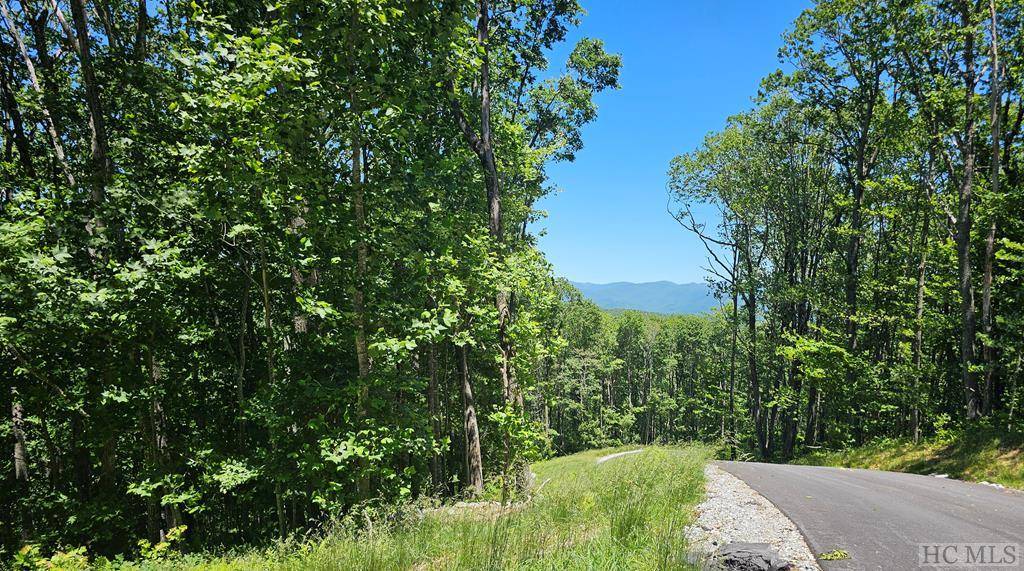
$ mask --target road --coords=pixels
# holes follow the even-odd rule
[[[1014,551],[1016,564],[993,569],[1024,569],[1024,494],[983,485],[927,476],[867,470],[722,461],[718,463],[721,468],[741,479],[772,502],[799,527],[815,556],[841,548],[850,554],[850,559],[838,561],[819,561],[823,569],[881,569],[890,570],[919,569],[920,544],[980,543],[989,544],[1018,544]],[[967,547],[961,546],[954,551],[944,550],[948,562],[966,563]],[[988,568],[972,564],[964,568]],[[997,546],[1001,554],[1007,546]],[[1004,561],[1011,561],[1010,557],[1002,555]]]
[[[608,455],[601,457],[596,460],[596,464],[602,464],[607,461],[620,457],[633,454],[639,453],[643,451],[642,447],[641,449],[638,449],[620,452]]]

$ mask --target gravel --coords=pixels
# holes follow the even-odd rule
[[[770,502],[739,479],[709,463],[705,468],[706,484],[706,496],[704,501],[696,507],[696,519],[686,530],[686,536],[694,553],[699,557],[708,557],[724,545],[734,542],[765,543],[777,550],[782,558],[793,564],[793,569],[804,571],[821,571],[813,555],[795,524],[784,515]]]

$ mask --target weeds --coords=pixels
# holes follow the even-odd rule
[[[997,483],[1011,488],[1024,489],[1024,435],[1003,432],[999,428],[982,426],[968,431],[942,431],[934,438],[916,443],[907,439],[886,439],[848,450],[813,453],[798,459],[796,463],[805,464],[875,469],[922,474],[942,473],[958,479]]]
[[[591,451],[537,463],[533,467],[539,487],[530,503],[493,508],[493,517],[483,517],[471,506],[419,510],[419,518],[405,517],[401,525],[377,525],[372,535],[343,528],[316,541],[284,542],[268,548],[225,557],[195,555],[129,564],[130,568],[144,570],[200,569],[209,571],[260,570],[314,570],[369,569],[379,570],[548,569],[689,569],[683,530],[703,493],[703,466],[712,452],[703,446],[652,447],[639,454],[625,456],[597,465],[595,459],[616,450]]]

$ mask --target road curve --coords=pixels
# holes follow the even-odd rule
[[[596,464],[600,465],[609,460],[628,455],[639,453],[643,451],[643,448],[638,449],[626,451],[615,453],[600,457],[596,460]]]
[[[1015,566],[995,569],[1024,569],[1024,494],[983,485],[927,476],[868,470],[723,461],[718,463],[721,468],[738,477],[773,503],[799,527],[815,556],[837,549],[848,551],[850,559],[837,561],[818,561],[823,569],[871,569],[902,570],[919,569],[919,544],[957,543],[1018,544]]]

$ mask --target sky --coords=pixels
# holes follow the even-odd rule
[[[664,280],[684,283],[704,281],[707,254],[698,239],[683,229],[667,212],[666,172],[672,157],[696,149],[708,132],[721,129],[728,117],[751,108],[761,78],[781,66],[777,57],[782,35],[811,0],[582,0],[588,13],[567,40],[566,53],[580,37],[602,38],[608,51],[622,54],[621,89],[598,95],[598,120],[584,128],[584,148],[573,163],[553,164],[549,169],[550,181],[559,190],[536,205],[549,216],[532,227],[542,234],[538,243],[554,266],[556,274],[574,281],[602,283],[621,281],[643,282]]]

